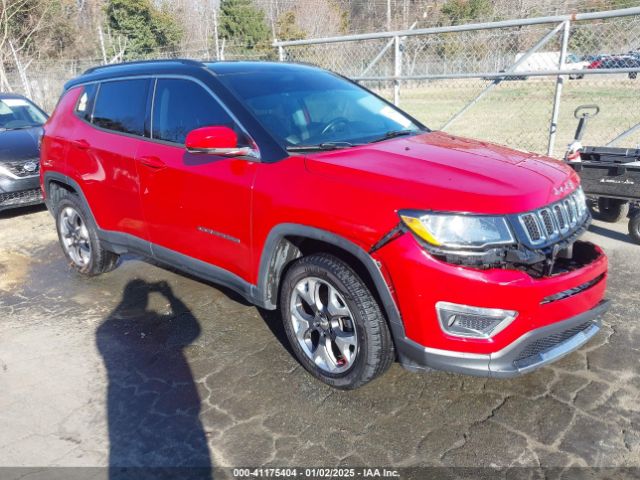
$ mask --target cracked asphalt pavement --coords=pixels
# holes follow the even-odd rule
[[[70,271],[58,244],[52,217],[41,208],[0,214],[0,466],[208,465],[223,466],[271,465],[276,466],[541,466],[640,467],[640,296],[639,289],[640,246],[632,244],[624,234],[627,224],[596,223],[587,237],[606,248],[611,264],[608,297],[614,301],[601,333],[590,343],[557,363],[516,379],[504,380],[477,378],[439,372],[418,374],[405,371],[396,363],[385,376],[357,391],[337,392],[308,376],[290,354],[276,314],[260,311],[218,287],[128,256],[114,272],[88,280]]]

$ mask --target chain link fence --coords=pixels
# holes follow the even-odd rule
[[[311,63],[352,78],[396,103],[431,128],[560,157],[573,136],[578,121],[572,116],[576,107],[583,104],[598,104],[602,111],[590,122],[583,143],[593,145],[605,145],[630,130],[615,146],[639,147],[640,140],[640,115],[638,101],[640,93],[640,7],[613,11],[431,28],[275,43],[273,50],[247,50],[244,46],[228,44],[225,55],[226,60],[245,59],[279,60]],[[54,108],[65,82],[91,67],[105,62],[100,58],[36,61],[25,65],[22,72],[15,68],[5,67],[5,83],[14,91],[26,94],[49,111]],[[154,51],[140,59],[184,58],[209,59],[214,56],[210,50],[184,48],[176,51]]]
[[[599,104],[601,113],[590,122],[584,141],[591,145],[605,145],[640,123],[640,111],[637,107],[640,91],[640,79],[636,78],[640,69],[640,7],[622,10],[447,27],[276,43],[281,60],[311,63],[350,77],[391,100],[433,129],[441,129],[454,134],[478,138],[526,150],[562,157],[566,146],[573,138],[577,122],[573,115],[575,108],[583,104]],[[638,147],[640,143],[640,128],[616,142],[616,146]]]

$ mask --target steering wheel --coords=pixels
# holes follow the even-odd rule
[[[350,123],[346,118],[342,117],[337,117],[333,119],[322,129],[321,135],[323,135],[331,131],[335,131],[336,129],[339,125],[343,125],[348,128]]]

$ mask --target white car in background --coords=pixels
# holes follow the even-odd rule
[[[580,71],[588,69],[591,62],[583,60],[581,59],[583,58],[575,54],[569,54],[567,56],[565,64],[563,68],[565,70]],[[580,79],[584,78],[584,73],[580,74],[570,74],[569,77],[571,79]]]
[[[553,52],[537,52],[532,54],[521,64],[515,69],[514,73],[523,72],[537,72],[558,70],[560,59],[560,51]],[[581,71],[586,70],[591,62],[584,61],[577,55],[572,53],[567,55],[565,63],[561,70]],[[584,74],[575,73],[577,74],[570,74],[568,78],[575,79],[580,79],[584,77]],[[515,55],[515,62],[517,62],[527,53],[523,52]]]

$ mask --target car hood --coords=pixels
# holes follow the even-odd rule
[[[531,210],[560,199],[579,185],[579,179],[573,170],[562,162],[532,153],[519,151],[493,144],[449,135],[441,132],[430,132],[423,134],[345,149],[308,155],[305,160],[307,168],[312,174],[328,176],[375,194],[393,196],[402,200],[398,208],[505,214]]]
[[[0,131],[0,163],[25,159],[39,159],[39,153],[38,140],[42,132],[42,127],[32,127],[34,128]]]

